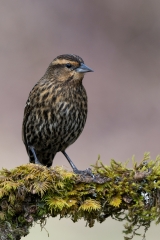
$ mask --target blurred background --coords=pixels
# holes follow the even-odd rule
[[[80,55],[88,66],[94,69],[94,73],[85,74],[84,84],[88,94],[89,106],[88,118],[84,131],[77,141],[66,151],[79,169],[84,169],[96,162],[98,154],[102,155],[101,159],[105,164],[109,164],[111,158],[123,162],[135,155],[138,162],[141,160],[145,151],[151,152],[151,157],[155,158],[160,152],[160,13],[160,4],[158,0],[101,0],[97,1],[89,0],[76,1],[72,0],[40,0],[14,1],[13,0],[1,1],[0,14],[0,69],[1,73],[0,82],[0,168],[13,168],[28,162],[28,157],[21,139],[21,129],[24,107],[30,91],[36,82],[41,78],[49,64],[57,55],[68,53]],[[40,240],[45,239],[68,240],[79,239],[95,240],[102,239],[123,240],[122,224],[109,219],[102,224],[96,223],[94,228],[89,229],[82,220],[74,225],[70,219],[56,219],[49,219],[46,228],[49,233],[49,238],[45,230],[41,231],[39,226],[35,226],[24,240],[30,240],[36,237]],[[62,165],[70,171],[68,163],[62,154],[58,153],[54,161],[54,165]],[[157,240],[158,234],[158,227],[153,226],[147,233],[147,239]]]

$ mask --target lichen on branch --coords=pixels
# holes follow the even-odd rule
[[[66,170],[61,167],[47,168],[44,166],[32,164],[23,165],[11,170],[3,169],[0,172],[0,231],[1,233],[0,240],[19,240],[23,236],[29,235],[29,230],[35,222],[39,222],[43,228],[48,217],[55,217],[60,214],[60,218],[68,217],[75,223],[80,219],[84,219],[89,227],[93,227],[96,220],[102,224],[109,216],[119,221],[126,221],[124,231],[126,240],[131,239],[138,234],[139,227],[144,227],[144,236],[152,221],[160,223],[160,155],[154,160],[150,159],[149,153],[145,153],[142,161],[138,164],[133,157],[132,162],[133,168],[127,168],[127,163],[119,163],[114,160],[111,160],[110,166],[104,165],[99,157],[96,164],[92,166],[92,171],[95,177],[84,175],[76,175],[72,172]]]

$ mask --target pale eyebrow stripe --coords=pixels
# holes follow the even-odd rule
[[[55,60],[51,63],[54,65],[56,65],[61,64],[59,65],[64,64],[70,63],[74,65],[78,65],[78,63],[74,61],[63,59],[56,59],[58,60]]]

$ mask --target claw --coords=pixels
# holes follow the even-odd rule
[[[77,168],[70,158],[65,151],[62,151],[62,152],[68,161],[73,170],[74,173],[77,174],[84,175],[88,175],[92,177],[93,178],[94,178],[94,174],[92,172],[90,168],[88,168],[85,170],[78,170]]]
[[[85,170],[79,170],[76,168],[75,170],[74,168],[74,173],[81,175],[87,175],[92,177],[93,179],[95,177],[90,168],[88,168]]]

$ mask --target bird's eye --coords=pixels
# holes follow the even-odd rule
[[[67,63],[66,66],[67,68],[71,68],[72,65],[69,63]]]

